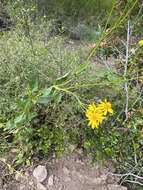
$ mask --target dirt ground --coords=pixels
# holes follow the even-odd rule
[[[108,173],[113,171],[112,167],[105,168],[101,164],[97,163],[93,166],[90,159],[81,155],[83,153],[75,152],[71,154],[63,156],[61,159],[54,159],[50,161],[43,160],[34,164],[31,167],[18,170],[12,170],[11,166],[5,164],[2,160],[0,163],[0,190],[127,190],[127,188],[117,185],[118,179]],[[41,168],[45,169],[43,170],[39,171],[34,168]],[[34,177],[37,175],[40,179]],[[34,172],[38,172],[36,173],[34,175]]]

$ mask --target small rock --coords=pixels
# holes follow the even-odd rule
[[[54,177],[54,183],[59,183],[59,178],[55,176]]]
[[[65,176],[64,181],[67,182],[71,181],[71,178],[70,177],[66,177]]]
[[[53,186],[54,180],[54,176],[52,175],[50,176],[49,177],[48,182],[48,186]]]
[[[26,188],[27,187],[23,184],[20,184],[19,190],[25,190]]]
[[[64,174],[69,175],[70,172],[67,167],[63,167],[63,170]]]
[[[29,184],[30,186],[34,186],[34,182],[31,180],[30,179]]]
[[[115,185],[111,184],[113,185],[108,185],[108,190],[127,190],[127,188],[119,185]]]
[[[20,181],[21,180],[21,176],[20,173],[16,173],[15,176],[16,181]]]
[[[63,186],[61,184],[58,189],[58,190],[62,190],[63,188]]]
[[[25,177],[28,177],[29,179],[29,172],[27,170],[25,173]]]
[[[104,174],[99,177],[103,180],[101,181],[104,181],[104,183],[107,179],[107,175]]]
[[[37,182],[43,182],[47,177],[47,171],[45,166],[40,165],[36,167],[33,172],[33,176],[36,178]]]
[[[37,189],[40,190],[47,190],[47,189],[43,184],[39,183],[37,185]]]

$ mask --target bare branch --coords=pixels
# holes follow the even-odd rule
[[[131,30],[130,32],[130,21],[128,21],[127,37],[126,48],[126,55],[124,68],[124,72],[125,86],[124,85],[126,98],[125,109],[125,115],[126,117],[125,121],[129,120],[128,119],[128,112],[129,98],[128,87],[128,83],[126,79],[127,75],[128,62],[129,58],[129,48],[130,34]]]
[[[116,174],[108,172],[107,174],[119,177],[122,177],[120,178],[127,176],[132,176],[136,178],[136,179],[140,179],[143,180],[143,177],[136,175],[132,173],[118,174]]]

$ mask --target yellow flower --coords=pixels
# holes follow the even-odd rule
[[[100,127],[99,126],[102,122],[104,118],[103,114],[97,106],[93,103],[94,104],[90,104],[86,110],[86,113],[85,113],[88,120],[89,121],[88,126],[91,126],[92,129],[96,128]]]
[[[138,42],[138,43],[141,48],[143,45],[143,39]]]
[[[98,108],[102,111],[104,116],[108,114],[107,113],[113,114],[113,111],[112,106],[110,102],[106,102],[108,101],[106,100],[103,102],[102,100],[98,106]]]

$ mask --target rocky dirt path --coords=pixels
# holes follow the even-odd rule
[[[24,172],[20,171],[15,173],[11,177],[7,175],[4,175],[4,165],[1,161],[0,167],[1,165],[0,176],[1,174],[0,186],[0,190],[127,190],[127,188],[117,185],[117,179],[113,178],[109,173],[109,169],[104,168],[99,164],[92,166],[89,158],[83,158],[82,154],[76,152],[69,155],[65,156],[58,160],[54,159],[50,162],[46,161],[42,161],[29,168],[24,170]]]

